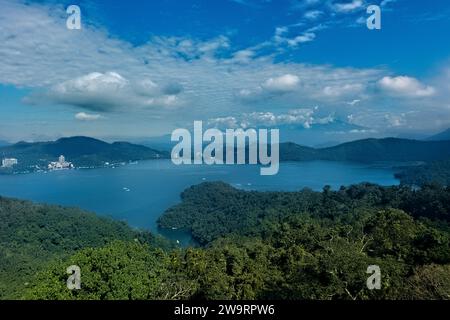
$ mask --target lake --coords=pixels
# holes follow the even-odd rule
[[[363,182],[370,182],[382,185],[395,185],[399,182],[394,178],[392,169],[361,164],[323,161],[301,162],[281,162],[278,175],[262,177],[258,166],[240,165],[222,165],[218,166],[196,165],[186,165],[176,166],[169,160],[151,160],[114,168],[57,171],[5,176],[0,176],[0,195],[53,204],[78,207],[117,219],[127,221],[131,226],[147,229],[178,241],[183,245],[188,244],[191,240],[189,235],[182,231],[158,230],[156,222],[164,210],[180,201],[180,194],[186,187],[206,181],[224,181],[240,189],[267,191],[293,191],[308,187],[314,190],[321,190],[325,184],[337,189],[342,185],[348,185]]]

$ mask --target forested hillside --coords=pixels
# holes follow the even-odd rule
[[[334,191],[327,187],[321,193],[308,190],[296,192],[247,192],[234,189],[224,183],[205,183],[188,189],[182,195],[182,203],[168,210],[161,219],[161,225],[188,228],[203,243],[204,247],[172,250],[162,250],[143,244],[127,241],[115,241],[101,248],[86,248],[66,259],[50,263],[25,290],[22,297],[36,299],[450,299],[450,233],[449,222],[450,190],[438,185],[425,186],[420,190],[414,191],[406,187],[383,187],[367,184],[351,186]],[[73,263],[79,265],[82,271],[82,290],[67,290],[65,268]],[[380,266],[382,286],[380,290],[369,290],[366,285],[368,265]]]
[[[450,186],[450,160],[445,161],[437,161],[429,163],[416,166],[411,166],[406,168],[402,168],[395,176],[400,180],[402,184],[418,186],[428,183],[438,183],[443,185]]]
[[[30,202],[0,197],[0,299],[18,297],[32,280],[35,273],[40,270],[51,260],[66,257],[83,248],[104,246],[114,240],[123,240],[156,243],[156,239],[149,234],[133,230],[124,223],[107,218],[102,218],[75,208],[67,208],[56,206],[35,204]]]
[[[327,185],[322,193],[312,191],[307,189],[297,192],[250,192],[238,190],[225,183],[205,183],[188,188],[181,195],[182,203],[167,210],[159,220],[161,226],[167,228],[185,228],[191,231],[198,241],[207,244],[218,238],[231,233],[250,235],[261,230],[268,221],[280,219],[294,213],[298,215],[307,215],[317,220],[324,219],[342,223],[350,223],[365,213],[372,213],[377,210],[393,208],[405,211],[415,218],[424,218],[450,222],[450,189],[435,185],[425,185],[421,190],[414,190],[406,186],[396,186],[386,187],[370,184],[363,184],[344,187],[337,191],[332,191]]]

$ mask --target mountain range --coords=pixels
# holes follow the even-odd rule
[[[383,139],[367,139],[354,141],[327,148],[318,149],[309,147],[302,146],[292,143],[284,143],[280,144],[280,159],[283,161],[304,161],[319,160],[342,161],[371,162],[382,162],[397,161],[401,162],[420,161],[433,161],[450,159],[450,141],[425,141],[391,138]]]
[[[39,169],[46,169],[49,162],[56,161],[60,155],[64,155],[67,161],[72,162],[75,167],[98,167],[132,161],[170,158],[170,153],[166,151],[159,151],[146,146],[123,142],[108,143],[97,139],[80,136],[76,137],[62,138],[52,142],[21,142],[8,146],[0,147],[0,158],[9,157],[18,158],[19,164],[13,168],[21,172]],[[430,162],[450,159],[450,140],[440,141],[425,141],[393,138],[375,139],[371,138],[349,142],[326,148],[314,148],[291,143],[280,143],[280,161],[309,161],[318,160],[368,162]]]
[[[374,135],[374,132],[368,128],[360,126],[336,119],[331,122],[322,124],[318,123],[308,127],[297,124],[286,124],[274,126],[260,126],[256,129],[278,129],[280,133],[280,143],[291,142],[311,147],[318,147],[336,145],[344,142],[371,137]],[[167,134],[159,136],[140,138],[131,140],[134,143],[140,144],[161,150],[169,151],[176,143],[171,141],[171,134]],[[224,126],[205,127],[205,129],[215,128],[225,132],[228,128]],[[193,134],[192,127],[188,129]]]
[[[437,141],[450,140],[450,128],[446,130],[430,137],[426,140],[431,141]]]
[[[23,171],[26,168],[37,166],[41,168],[46,168],[49,162],[56,161],[60,155],[64,155],[67,161],[71,162],[77,167],[94,167],[103,166],[107,163],[113,164],[117,163],[162,158],[169,158],[169,153],[152,149],[141,145],[132,144],[127,142],[119,142],[109,143],[96,139],[88,137],[79,136],[75,137],[62,138],[55,141],[47,142],[36,142],[32,143],[26,142],[21,142],[8,146],[0,148],[0,157],[8,157],[17,158],[19,162],[18,169]]]

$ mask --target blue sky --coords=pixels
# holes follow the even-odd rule
[[[450,126],[450,2],[443,0],[430,1],[402,0],[297,0],[109,1],[32,1],[0,0],[0,138],[12,141],[52,139],[72,135],[87,135],[109,139],[118,138],[135,139],[166,134],[177,127],[189,127],[194,120],[204,120],[209,126],[226,127],[278,127],[298,134],[301,143],[312,144],[369,137],[428,135]],[[66,16],[65,7],[75,3],[81,8],[82,30],[68,30],[65,26]],[[368,30],[365,21],[368,16],[365,9],[371,4],[380,5],[382,12],[382,30]]]

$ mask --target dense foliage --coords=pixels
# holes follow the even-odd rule
[[[224,183],[206,183],[190,188],[183,193],[183,203],[167,211],[161,220],[162,224],[188,228],[203,242],[203,247],[162,251],[134,241],[116,241],[102,248],[84,249],[69,258],[54,262],[38,275],[23,294],[25,298],[46,299],[450,299],[450,229],[448,223],[450,189],[435,185],[429,185],[415,191],[405,187],[384,187],[368,184],[356,185],[333,191],[326,187],[322,193],[306,190],[295,192],[247,192],[234,189]],[[65,268],[72,264],[80,265],[82,272],[82,290],[70,291],[64,286],[67,279]],[[382,290],[369,290],[366,285],[368,265],[378,265],[381,270]]]
[[[314,219],[331,223],[352,224],[363,216],[380,209],[394,208],[406,211],[415,218],[426,218],[450,222],[450,188],[446,188],[439,185],[425,185],[418,191],[405,186],[384,187],[371,184],[364,184],[342,187],[337,191],[332,191],[329,187],[325,187],[322,193],[314,192],[308,189],[297,192],[246,192],[238,190],[224,183],[217,183],[205,183],[188,188],[181,195],[182,203],[167,210],[159,220],[161,226],[167,228],[182,228],[189,229],[201,244],[207,244],[216,239],[231,233],[246,235],[258,234],[268,221],[280,219],[290,215],[307,215]]]
[[[16,298],[32,280],[35,273],[40,270],[52,259],[67,257],[82,248],[103,246],[114,240],[129,240],[138,239],[138,242],[161,243],[149,234],[133,230],[124,223],[105,218],[101,218],[91,213],[87,213],[75,208],[66,208],[57,206],[34,204],[30,202],[11,199],[0,197],[0,298]]]
[[[166,299],[165,281],[168,277],[167,260],[168,258],[161,249],[152,249],[147,245],[136,242],[125,242],[115,241],[104,247],[95,249],[91,248],[85,249],[75,254],[67,260],[52,262],[45,271],[40,273],[35,281],[37,285],[26,292],[24,297],[28,299],[75,299],[88,300],[99,299],[103,300],[122,299]],[[68,276],[65,269],[71,265],[78,265],[82,271],[83,290],[68,290],[66,284]]]
[[[445,161],[438,161],[425,164],[417,166],[412,166],[401,170],[396,176],[401,182],[403,184],[415,186],[420,186],[427,183],[437,183],[449,186],[450,184],[450,160]]]

